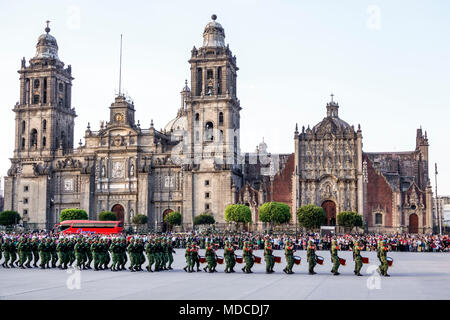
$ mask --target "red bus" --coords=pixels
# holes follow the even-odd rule
[[[117,234],[121,234],[123,231],[123,221],[103,221],[81,220],[66,220],[55,225],[56,232],[63,234],[104,234],[108,235]]]

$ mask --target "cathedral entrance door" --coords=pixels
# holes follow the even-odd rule
[[[166,209],[163,213],[162,221],[163,223],[162,228],[162,232],[167,232],[168,230],[169,225],[165,222],[165,217],[170,213],[174,211],[171,209]]]
[[[122,205],[118,204],[117,204],[112,207],[111,211],[114,212],[117,218],[117,220],[121,221],[123,225],[124,219],[124,209]]]
[[[417,214],[411,214],[409,217],[409,233],[418,233],[418,218]]]
[[[322,208],[324,209],[326,216],[326,225],[331,226],[335,226],[336,224],[336,206],[334,202],[330,200],[327,200],[322,203]]]

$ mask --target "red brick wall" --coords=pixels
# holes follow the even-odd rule
[[[367,156],[363,156],[364,160],[367,161],[367,171],[368,177],[366,202],[368,225],[370,227],[374,225],[374,217],[371,213],[380,208],[384,211],[383,222],[384,226],[388,227],[392,227],[392,206],[393,192],[390,186],[381,173],[379,175],[376,171],[371,160]]]
[[[273,201],[281,202],[286,204],[290,206],[292,205],[292,180],[295,168],[295,154],[290,154],[285,166],[279,173],[275,175],[272,185],[273,197]]]

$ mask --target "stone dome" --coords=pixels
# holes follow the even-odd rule
[[[36,46],[36,54],[34,58],[37,59],[54,59],[59,60],[58,53],[58,47],[56,39],[51,35],[49,34],[50,30],[51,29],[47,26],[46,30],[45,28],[46,33],[39,36],[37,45]]]
[[[212,21],[207,24],[204,30],[203,36],[204,40],[203,43],[203,47],[225,47],[225,40],[224,42],[225,35],[224,30],[220,23],[216,22],[217,17],[216,15],[212,15]]]

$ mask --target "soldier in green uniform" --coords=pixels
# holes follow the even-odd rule
[[[10,246],[10,254],[11,258],[10,267],[15,268],[14,263],[17,267],[17,249],[18,243],[14,237],[11,241]]]
[[[357,240],[354,241],[353,252],[353,258],[355,262],[355,267],[354,274],[358,276],[362,276],[360,273],[360,271],[362,267],[362,258],[360,252],[360,251],[364,249],[364,247],[360,246],[360,242]]]
[[[45,269],[47,262],[46,239],[42,239],[38,246],[38,248],[41,260],[40,263],[40,267],[41,269]]]
[[[185,255],[186,263],[187,264],[184,268],[185,272],[192,272],[191,270],[192,262],[191,251],[192,251],[191,247],[191,243],[187,243],[185,251]]]
[[[9,261],[11,257],[10,251],[11,253],[11,242],[9,238],[6,238],[2,244],[1,249],[3,251],[4,255],[4,260],[2,265],[4,268],[8,268],[10,267],[8,264]]]
[[[135,268],[136,263],[135,252],[134,253],[135,247],[134,249],[135,244],[135,240],[133,239],[131,239],[129,244],[127,248],[128,254],[129,252],[130,260],[130,264],[129,269],[131,272],[135,272],[134,268]]]
[[[137,271],[143,271],[142,266],[145,262],[144,247],[143,241],[140,237],[137,241],[136,250],[138,263],[137,261]]]
[[[330,252],[331,257],[331,261],[333,265],[331,272],[334,275],[339,275],[338,269],[340,265],[340,263],[338,255],[338,247],[335,239],[333,239],[331,243]]]
[[[264,253],[264,257],[266,265],[266,272],[267,274],[272,273],[275,271],[273,269],[274,265],[274,261],[272,244],[271,244],[270,240],[266,240],[265,242]]]
[[[66,246],[67,253],[66,258],[68,261],[68,265],[71,266],[75,260],[76,259],[74,249],[75,243],[75,239],[72,238],[67,240],[67,248]]]
[[[40,258],[39,251],[39,241],[37,237],[33,237],[31,242],[31,246],[30,246],[32,253],[34,261],[33,262],[33,266],[36,267],[37,267],[37,264]]]
[[[25,265],[27,257],[26,250],[27,244],[26,240],[22,237],[20,239],[19,237],[19,242],[17,248],[19,255],[19,266],[21,269],[25,269]]]
[[[173,263],[174,262],[173,253],[175,253],[177,252],[173,249],[172,242],[169,237],[167,240],[168,262],[168,270],[173,270],[173,268],[171,266]]]
[[[287,264],[283,271],[288,274],[293,274],[294,272],[292,271],[294,263],[294,251],[295,251],[291,240],[287,240],[285,248],[285,256]]]
[[[316,272],[314,272],[314,268],[316,264],[316,259],[315,248],[313,240],[309,240],[308,242],[307,251],[307,260],[309,264],[309,274],[314,275],[312,274],[316,274]]]
[[[78,238],[74,247],[75,255],[77,264],[77,268],[81,270],[82,268],[85,269],[85,267],[83,259],[83,255],[84,245],[81,238]]]
[[[155,264],[154,272],[155,271],[159,271],[161,270],[162,262],[161,258],[162,258],[161,254],[162,248],[161,243],[159,238],[156,238],[154,246]]]
[[[380,244],[379,251],[379,259],[381,263],[378,269],[376,270],[382,275],[387,277],[391,277],[390,276],[387,272],[389,267],[387,260],[387,253],[389,249],[387,245],[386,240],[382,241],[380,241],[379,246]]]
[[[207,265],[203,270],[210,273],[214,272],[214,269],[217,263],[216,258],[216,256],[214,248],[214,244],[210,243],[207,240],[205,243],[206,250],[205,252],[205,256],[207,263]]]
[[[249,241],[245,241],[243,244],[243,257],[245,261],[245,265],[246,264],[244,268],[242,268],[242,271],[246,273],[252,273],[251,268],[253,267],[254,263],[253,250],[252,246]]]
[[[85,237],[84,244],[87,261],[86,264],[86,268],[88,269],[92,269],[91,265],[93,258],[93,253],[91,249],[91,247],[94,242],[93,238],[87,239]]]
[[[65,262],[65,243],[63,238],[60,238],[56,248],[58,253],[59,259],[59,263],[58,268],[62,270]]]
[[[235,251],[233,246],[228,239],[225,242],[224,253],[224,257],[226,265],[225,271],[223,272],[228,273],[236,272],[233,269],[236,263],[235,255],[234,251]]]
[[[124,238],[122,238],[120,244],[120,265],[119,270],[125,270],[125,266],[128,260],[127,255],[127,240]]]
[[[113,238],[111,242],[111,244],[109,248],[109,251],[111,255],[112,263],[111,267],[111,271],[118,271],[117,267],[118,261],[118,255],[119,251],[118,246],[118,240],[117,238]]]
[[[90,250],[92,253],[94,264],[94,270],[97,271],[99,270],[100,259],[99,252],[99,240],[96,238],[93,242],[90,248]]]
[[[26,244],[25,248],[26,262],[25,266],[28,268],[32,268],[31,264],[33,261],[33,254],[32,252],[33,248],[32,239],[30,238],[26,239],[25,240]]]
[[[147,256],[148,261],[148,265],[146,268],[148,272],[153,272],[152,267],[152,266],[155,262],[155,257],[153,240],[151,239],[149,239],[145,246],[145,252]]]

